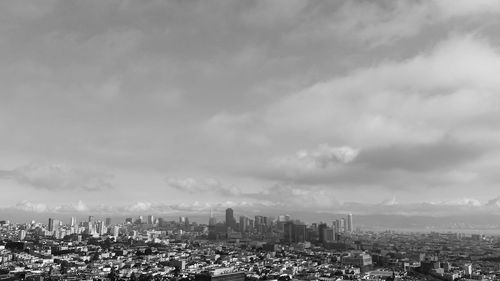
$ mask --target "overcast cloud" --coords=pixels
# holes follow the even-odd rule
[[[6,1],[0,4],[0,64],[0,192],[0,207],[38,212],[111,211],[157,212],[204,211],[215,206],[239,206],[250,210],[258,205],[262,210],[315,209],[361,212],[365,207],[377,212],[421,213],[462,211],[479,212],[497,210],[500,160],[500,36],[500,2],[494,0],[468,1],[195,1],[42,1]]]

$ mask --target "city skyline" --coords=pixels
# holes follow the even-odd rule
[[[76,216],[80,214],[190,216],[231,209],[258,214],[304,213],[312,217],[315,212],[326,214],[433,216],[500,214],[499,170],[500,166],[500,80],[496,79],[500,69],[500,1],[423,1],[146,1],[8,1],[0,4],[0,62],[0,138],[0,209],[3,214]]]

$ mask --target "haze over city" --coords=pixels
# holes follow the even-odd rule
[[[105,214],[110,215],[154,214],[159,216],[208,215],[210,208],[220,216],[229,206],[241,214],[292,215],[322,213],[430,216],[500,214],[499,172],[500,168],[500,34],[500,1],[301,1],[5,1],[0,3],[0,193],[0,207],[5,214],[28,216]]]

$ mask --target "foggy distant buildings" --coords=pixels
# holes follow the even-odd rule
[[[349,213],[347,217],[347,232],[353,232],[353,218],[351,213]]]
[[[226,226],[229,230],[229,228],[235,231],[237,230],[236,225],[236,221],[234,217],[234,214],[233,209],[227,207],[225,215],[226,219]]]

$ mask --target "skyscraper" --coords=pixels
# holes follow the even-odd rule
[[[105,224],[106,226],[110,226],[111,224],[111,217],[110,219],[109,217],[105,219]]]
[[[151,225],[154,224],[154,216],[152,215],[148,215],[147,220],[147,224]]]
[[[353,233],[353,227],[354,229],[353,222],[353,217],[351,213],[350,212],[347,216],[347,232],[351,233],[352,231]]]
[[[105,222],[103,221],[99,221],[98,224],[97,228],[98,230],[99,235],[101,235],[101,236],[107,232],[107,227],[106,229]]]
[[[318,227],[319,241],[319,242],[323,243],[326,242],[326,234],[327,224],[323,223],[320,223]]]
[[[335,220],[334,223],[335,227],[334,227],[336,232],[338,233],[341,232],[341,223],[339,219]]]
[[[54,220],[51,218],[49,218],[48,223],[48,230],[50,231],[54,231]]]
[[[76,219],[73,217],[71,217],[71,221],[70,226],[73,227],[76,225]]]
[[[243,233],[248,231],[249,220],[248,217],[242,216],[240,216],[240,225],[239,223],[240,228],[240,232]]]
[[[235,227],[235,220],[233,210],[234,209],[228,208],[226,210],[226,227],[229,227],[233,229],[234,231]]]
[[[301,223],[296,223],[294,229],[295,242],[304,242],[306,241],[307,231],[306,225]]]
[[[287,243],[291,243],[295,242],[295,230],[294,232],[295,225],[293,222],[289,221],[283,223],[283,237],[285,242]]]

